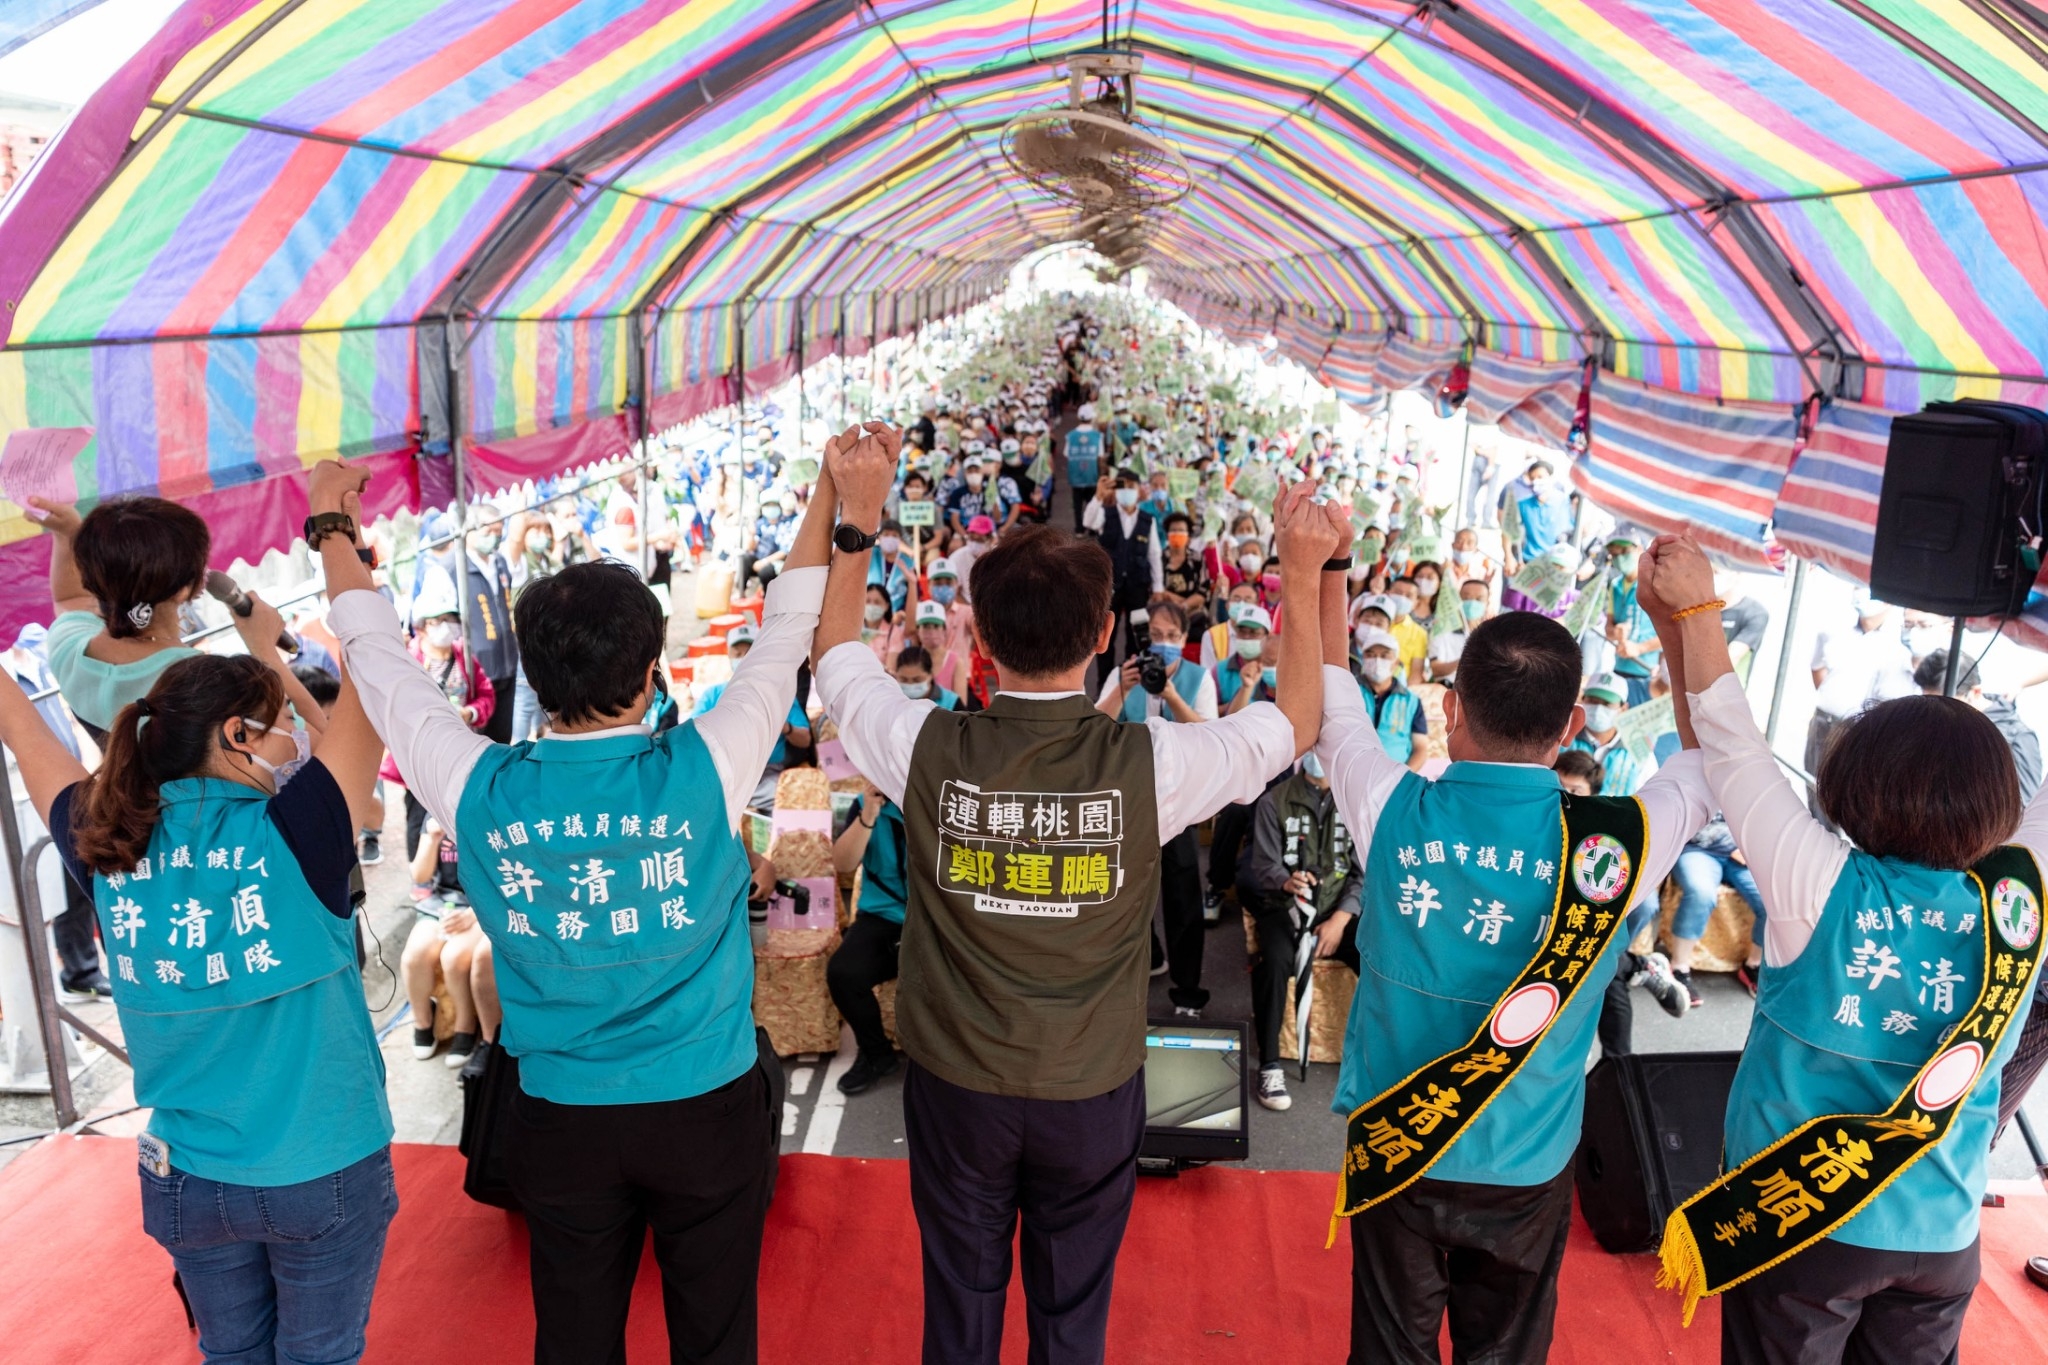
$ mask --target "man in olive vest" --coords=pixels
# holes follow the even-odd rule
[[[1145,1121],[1143,1074],[1150,918],[1164,841],[1232,801],[1249,802],[1314,739],[1316,643],[1307,629],[1282,638],[1278,706],[1262,702],[1214,723],[1126,722],[1099,712],[1081,689],[1087,666],[1113,630],[1111,562],[1099,543],[1042,525],[1015,528],[972,567],[974,629],[996,666],[1000,687],[986,711],[956,714],[907,697],[859,642],[862,546],[878,527],[901,436],[877,423],[830,441],[817,499],[840,499],[834,558],[813,661],[820,693],[857,768],[904,811],[909,880],[896,1011],[899,1037],[910,1062],[903,1089],[913,1200],[923,1243],[926,1363],[996,1362],[1019,1214],[1033,1361],[1101,1362],[1113,1271],[1135,1186],[1135,1163]],[[1302,621],[1312,620],[1320,570],[1349,538],[1302,484],[1281,500],[1282,583]]]
[[[1365,886],[1356,942],[1361,963],[1334,1108],[1348,1117],[1338,1212],[1349,1218],[1353,1253],[1352,1361],[1434,1363],[1445,1316],[1459,1357],[1508,1365],[1545,1360],[1551,1340],[1584,1096],[1584,1065],[1633,903],[1654,895],[1687,841],[1713,811],[1683,700],[1683,658],[1668,652],[1684,751],[1633,797],[1566,797],[1550,764],[1583,723],[1578,645],[1561,624],[1530,612],[1508,612],[1473,629],[1444,709],[1450,767],[1432,783],[1386,754],[1347,667],[1347,623],[1326,582],[1323,622],[1325,701],[1318,755],[1329,773],[1341,817],[1364,851]]]

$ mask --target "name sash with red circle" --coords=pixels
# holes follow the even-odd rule
[[[1542,944],[1466,1045],[1432,1060],[1351,1113],[1330,1242],[1334,1243],[1338,1222],[1394,1196],[1422,1177],[1511,1081],[1594,970],[1621,927],[1640,877],[1648,837],[1645,810],[1636,798],[1565,797],[1561,808],[1562,844],[1557,887]]]
[[[2015,1015],[2028,1009],[2041,950],[2042,878],[2033,856],[2020,846],[1997,849],[1969,871],[1983,901],[1984,968],[1978,997],[1888,1110],[1875,1115],[1825,1115],[1809,1120],[1684,1202],[1666,1221],[1657,1285],[1683,1293],[1683,1322],[1689,1326],[1699,1300],[1730,1288],[1790,1258],[1840,1227],[1943,1139]]]

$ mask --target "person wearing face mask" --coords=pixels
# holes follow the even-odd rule
[[[499,700],[493,683],[467,652],[453,602],[446,599],[445,585],[437,583],[424,592],[415,604],[416,629],[411,644],[411,655],[435,682],[445,700],[474,732],[485,733]],[[428,901],[460,897],[459,856],[452,837],[445,842],[432,879],[414,883],[410,894],[416,906],[425,907]],[[392,754],[387,751],[379,773],[381,781],[405,788],[406,856],[412,861],[417,855],[428,813]]]
[[[396,1211],[384,1069],[357,966],[351,891],[356,832],[368,813],[381,746],[347,680],[316,746],[295,725],[277,674],[250,656],[201,655],[176,661],[112,719],[99,770],[89,777],[10,677],[0,678],[0,740],[19,758],[23,779],[70,876],[92,889],[137,1100],[150,1115],[137,1143],[143,1228],[169,1252],[207,1359],[359,1361],[387,1227]]]
[[[1604,775],[1601,791],[1606,796],[1634,796],[1650,774],[1620,741],[1617,728],[1619,718],[1629,707],[1624,685],[1614,673],[1594,674],[1585,684],[1581,698],[1585,722],[1567,748],[1588,752],[1601,762]]]
[[[1461,585],[1459,602],[1460,624],[1456,629],[1432,634],[1427,665],[1431,680],[1454,686],[1458,663],[1471,632],[1489,617],[1486,585],[1476,580]]]
[[[1250,963],[1259,1077],[1254,1097],[1267,1109],[1281,1112],[1291,1107],[1279,1042],[1300,933],[1313,934],[1316,958],[1336,958],[1357,973],[1359,962],[1356,940],[1363,872],[1356,848],[1339,815],[1320,761],[1311,752],[1261,796],[1250,812],[1250,846],[1237,868],[1238,897],[1251,917],[1257,946]]]
[[[1399,645],[1390,631],[1363,625],[1353,633],[1359,652],[1359,683],[1366,707],[1388,756],[1419,772],[1427,758],[1418,740],[1428,736],[1428,719],[1418,696],[1408,689],[1400,676]]]
[[[1477,531],[1470,527],[1459,528],[1453,537],[1450,564],[1452,571],[1461,582],[1479,578],[1492,586],[1499,571],[1499,564],[1480,549]]]
[[[934,655],[939,657],[960,643],[971,617],[971,606],[962,590],[962,574],[950,559],[943,558],[933,561],[926,573],[930,596],[928,600],[939,605],[943,612],[946,631],[946,647]]]
[[[862,639],[875,653],[877,658],[885,662],[896,654],[906,642],[904,624],[892,611],[887,593],[877,584],[871,583],[867,589],[863,610]]]
[[[1649,680],[1661,655],[1653,623],[1637,599],[1641,553],[1640,537],[1632,531],[1621,530],[1608,537],[1607,552],[1615,577],[1610,589],[1610,623],[1607,637],[1615,652],[1614,671],[1626,688],[1626,704],[1639,705],[1650,699]]]
[[[965,700],[972,650],[971,623],[962,633],[957,645],[953,644],[945,609],[933,600],[919,603],[915,618],[917,645],[931,658],[938,661],[933,671],[935,681]]]
[[[984,513],[969,519],[966,528],[966,543],[949,556],[949,561],[956,572],[961,589],[961,599],[972,603],[971,570],[977,559],[993,545],[996,533],[995,521]]]
[[[1084,529],[1087,509],[1092,499],[1091,491],[1099,484],[1104,448],[1104,435],[1095,425],[1095,408],[1093,403],[1082,403],[1077,413],[1078,424],[1066,433],[1060,444],[1065,466],[1065,476],[1072,494],[1075,530]]]
[[[750,578],[757,578],[764,589],[780,571],[793,544],[797,524],[794,514],[794,497],[786,491],[772,488],[762,495],[760,516],[751,531],[750,549],[741,556],[739,569],[735,579],[736,586],[743,590]]]
[[[1425,631],[1434,633],[1435,611],[1442,580],[1442,568],[1436,561],[1421,561],[1412,566],[1409,576],[1415,584],[1416,598],[1409,619]]]
[[[1204,667],[1214,669],[1233,657],[1233,628],[1238,621],[1258,606],[1256,588],[1248,583],[1236,583],[1229,588],[1222,603],[1219,618],[1202,636],[1200,660]]]
[[[1391,618],[1390,632],[1398,643],[1397,674],[1411,683],[1423,682],[1429,642],[1429,630],[1413,621],[1413,615],[1419,599],[1419,589],[1413,577],[1400,577],[1390,583],[1383,597]]]
[[[976,518],[985,515],[987,498],[986,477],[978,449],[963,456],[958,480],[943,494],[944,513],[949,530],[957,538],[964,538],[968,533],[968,524]]]
[[[892,521],[885,521],[869,557],[869,585],[883,590],[886,601],[887,614],[901,612],[911,600],[912,591],[919,581],[919,568],[912,560],[904,544],[902,526]]]
[[[1234,713],[1255,702],[1275,700],[1273,681],[1266,675],[1273,661],[1265,657],[1272,630],[1270,613],[1248,600],[1227,625],[1229,636],[1229,655],[1214,665],[1214,680],[1219,704],[1225,712]]]
[[[1106,682],[1114,682],[1113,669],[1118,659],[1144,646],[1142,634],[1129,618],[1165,591],[1161,539],[1155,518],[1140,506],[1141,481],[1133,469],[1124,468],[1099,480],[1095,499],[1083,510],[1083,529],[1094,534],[1110,557],[1113,573],[1112,612],[1120,623],[1109,644],[1097,658],[1097,672]]]
[[[934,676],[934,659],[922,645],[909,644],[897,653],[889,666],[905,696],[913,700],[930,700],[941,710],[951,711],[961,709],[961,697],[954,691],[938,684]]]
[[[1188,612],[1191,635],[1207,630],[1210,581],[1203,558],[1190,548],[1194,524],[1187,512],[1173,511],[1162,518],[1165,544],[1161,556],[1163,590]]]

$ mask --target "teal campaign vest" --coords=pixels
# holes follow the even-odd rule
[[[504,1017],[501,1042],[521,1063],[521,1087],[531,1095],[562,1104],[625,1104],[667,1101],[700,1095],[740,1077],[757,1059],[750,1006],[754,964],[745,908],[750,869],[741,845],[728,826],[722,782],[694,723],[655,736],[632,733],[583,740],[557,737],[486,749],[468,778],[457,815],[457,841],[465,849],[465,887],[491,943]]]
[[[1413,719],[1421,704],[1421,699],[1397,680],[1385,698],[1376,698],[1364,684],[1360,684],[1368,712],[1378,710],[1376,729],[1383,747],[1389,756],[1405,764],[1413,753]]]
[[[1169,674],[1169,684],[1190,707],[1194,707],[1203,680],[1207,675],[1204,669],[1184,658],[1177,659],[1173,673]],[[1148,694],[1139,688],[1126,693],[1120,714],[1122,721],[1142,723],[1146,718],[1146,702]],[[1161,718],[1170,722],[1176,719],[1172,712],[1162,706]]]
[[[1613,621],[1625,626],[1630,643],[1644,642],[1657,638],[1653,621],[1637,602],[1637,585],[1617,579],[1611,590],[1610,606]],[[1661,658],[1661,650],[1652,650],[1633,659],[1615,659],[1614,671],[1625,676],[1648,677]]]
[[[892,801],[885,801],[877,817],[862,859],[862,883],[858,905],[859,914],[871,915],[900,924],[904,921],[907,896],[906,881],[906,850],[901,809]]]
[[[1547,768],[1458,761],[1433,782],[1411,773],[1402,778],[1377,820],[1365,863],[1366,879],[1356,942],[1361,961],[1333,1110],[1348,1115],[1479,1029],[1542,942],[1558,890],[1562,789]],[[1582,970],[1589,987],[1575,992],[1516,1075],[1429,1170],[1430,1179],[1514,1186],[1541,1184],[1561,1172],[1578,1144],[1585,1068],[1606,982],[1613,976],[1625,934],[1617,933]]]
[[[1228,708],[1234,701],[1242,686],[1242,674],[1227,661],[1218,662],[1213,671],[1217,692],[1219,712]],[[1272,688],[1264,684],[1263,672],[1255,686],[1253,700],[1276,700]]]
[[[168,1145],[170,1163],[181,1171],[225,1183],[267,1186],[297,1183],[341,1170],[389,1143],[393,1129],[384,1089],[384,1071],[355,963],[353,920],[333,915],[310,888],[268,809],[269,794],[236,782],[191,777],[162,785],[160,818],[144,861],[128,873],[94,876],[94,898],[113,976],[114,998],[132,1059],[137,1101],[153,1109],[148,1130]]]
[[[1755,1020],[1731,1091],[1724,1131],[1724,1169],[1732,1169],[1817,1115],[1883,1113],[1969,1009],[1984,984],[1986,958],[1981,895],[1968,873],[1937,870],[1851,850],[1806,949],[1790,964],[1762,972]],[[2000,1095],[1999,1071],[2016,1046],[2020,1029],[2004,1028],[1944,1138],[1831,1235],[1837,1241],[1875,1249],[1937,1253],[1961,1250],[1977,1238],[1979,1206]],[[2015,981],[2007,1016],[2024,1019],[2032,993]]]
[[[1101,430],[1076,428],[1065,435],[1063,447],[1067,463],[1067,480],[1073,488],[1090,489],[1099,481],[1103,439]]]
[[[1637,760],[1617,738],[1603,753],[1597,741],[1582,729],[1566,749],[1593,753],[1600,760],[1603,776],[1601,794],[1605,796],[1635,795],[1645,779]]]

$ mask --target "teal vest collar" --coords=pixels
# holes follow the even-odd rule
[[[1561,789],[1554,770],[1521,764],[1471,761],[1454,762],[1435,780],[1439,783],[1467,784],[1523,788],[1535,791],[1555,791]]]
[[[644,753],[652,747],[652,735],[642,732],[629,732],[596,738],[580,739],[561,737],[547,737],[532,743],[530,756],[538,761],[561,763],[603,762]]]

